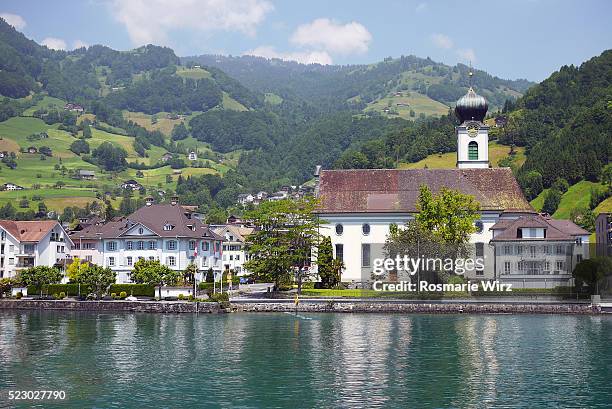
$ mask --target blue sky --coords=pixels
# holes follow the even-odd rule
[[[344,64],[377,62],[386,57],[413,54],[449,64],[472,61],[474,66],[504,78],[525,78],[536,81],[544,79],[563,64],[578,64],[612,46],[612,2],[605,0],[551,0],[475,1],[393,0],[364,1],[354,0],[108,0],[56,1],[3,0],[0,4],[0,14],[31,38],[55,48],[71,49],[80,45],[104,44],[116,49],[124,50],[148,43],[171,46],[179,56],[213,53],[240,55],[245,53],[308,62]]]

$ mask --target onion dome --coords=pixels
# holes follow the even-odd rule
[[[467,93],[457,101],[455,109],[455,114],[461,123],[472,120],[482,122],[484,119],[488,109],[488,105],[485,98],[475,93],[475,92],[471,86]]]

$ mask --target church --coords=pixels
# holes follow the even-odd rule
[[[315,175],[317,182],[316,193],[320,200],[318,215],[325,221],[321,233],[331,238],[334,256],[343,260],[345,268],[342,273],[341,281],[358,284],[370,281],[375,260],[385,258],[383,249],[391,224],[401,226],[415,216],[420,185],[426,185],[435,194],[445,187],[473,196],[480,203],[480,217],[475,224],[476,232],[469,237],[476,256],[484,260],[484,265],[464,273],[468,279],[505,281],[519,287],[549,288],[572,285],[571,272],[575,264],[588,255],[580,248],[577,252],[573,243],[588,243],[588,233],[569,221],[554,226],[550,219],[538,214],[528,202],[510,168],[492,168],[488,158],[489,128],[484,122],[488,107],[486,100],[471,88],[457,101],[455,113],[460,122],[455,131],[458,143],[456,169],[374,169],[328,170],[317,168]],[[545,258],[546,253],[558,246],[562,247],[558,254],[553,250],[552,260]],[[493,240],[499,233],[506,241]]]

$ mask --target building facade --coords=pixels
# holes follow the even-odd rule
[[[38,266],[58,267],[64,269],[70,257],[72,242],[67,233],[57,221],[50,220],[32,221],[22,221],[0,220],[0,277],[12,278],[20,271],[27,268]]]
[[[506,283],[511,283],[516,288],[550,288],[573,285],[572,271],[577,264],[584,259],[589,258],[589,232],[579,227],[568,220],[556,220],[537,214],[524,215],[516,219],[502,217],[491,229],[493,233],[492,243],[495,254],[495,278]]]
[[[219,272],[222,268],[222,247],[223,237],[216,234],[198,218],[192,217],[191,213],[175,202],[171,204],[154,204],[150,202],[129,216],[116,219],[103,224],[92,225],[78,232],[74,232],[72,236],[77,248],[72,255],[114,270],[117,274],[117,283],[131,283],[130,274],[134,265],[139,259],[156,260],[174,270],[181,271],[193,262],[198,268],[197,281],[201,281],[209,270]]]
[[[253,232],[254,228],[237,225],[227,224],[229,225],[219,226],[214,228],[215,233],[224,238],[223,248],[222,265],[224,270],[232,270],[239,276],[245,275],[250,273],[243,266],[246,261],[248,261],[248,255],[245,249],[246,238]]]
[[[595,225],[596,235],[596,252],[598,256],[605,256],[612,257],[612,214],[608,213],[600,213],[596,219]]]

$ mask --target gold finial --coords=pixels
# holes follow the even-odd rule
[[[469,78],[469,87],[472,88],[472,81],[473,73],[471,61],[469,63],[469,70],[468,74]]]

